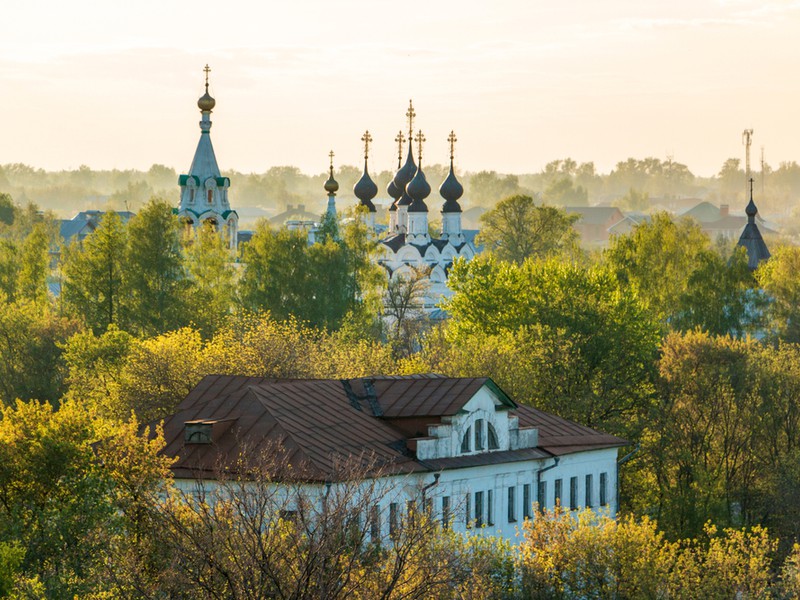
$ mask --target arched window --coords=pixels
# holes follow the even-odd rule
[[[462,439],[461,446],[461,453],[467,453],[471,451],[471,435],[472,429],[470,426],[465,433]]]
[[[212,204],[213,200],[213,190],[209,189],[208,191],[207,189],[207,198],[208,204]]]
[[[488,450],[499,450],[499,444],[497,434],[495,429],[491,423],[487,422],[487,430]]]
[[[477,419],[475,422],[475,450],[480,451],[484,449],[484,443],[483,428],[484,420],[482,419]]]

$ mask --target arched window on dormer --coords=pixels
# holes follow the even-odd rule
[[[475,424],[475,450],[480,451],[484,450],[484,440],[483,431],[484,419],[476,419]]]
[[[461,446],[461,453],[467,453],[471,451],[471,441],[472,427],[468,427],[462,439]]]
[[[487,432],[488,450],[498,450],[499,448],[498,436],[494,427],[490,422],[487,422]]]

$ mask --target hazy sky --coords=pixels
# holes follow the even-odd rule
[[[74,168],[84,163],[94,168],[147,168],[155,162],[187,170],[199,135],[196,100],[203,92],[203,65],[211,64],[211,92],[217,98],[212,136],[221,170],[262,171],[274,165],[295,165],[310,173],[324,171],[332,147],[338,163],[357,164],[361,159],[361,136],[367,127],[375,138],[371,167],[378,170],[396,167],[395,134],[404,126],[407,103],[413,97],[418,121],[427,138],[425,162],[446,162],[448,133],[454,128],[458,137],[456,163],[463,171],[537,172],[550,160],[570,156],[580,162],[592,160],[603,173],[627,157],[672,156],[700,175],[714,174],[727,157],[744,157],[741,130],[754,128],[754,163],[763,144],[769,164],[800,158],[800,1],[740,0],[568,0],[418,1],[294,0],[281,2],[153,0],[129,2],[19,0],[4,3],[0,31],[0,102],[4,120],[0,143],[0,163],[21,162],[48,169]]]

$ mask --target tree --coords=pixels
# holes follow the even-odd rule
[[[520,194],[522,190],[520,189],[518,177],[514,175],[508,175],[502,176],[493,171],[481,171],[470,176],[468,183],[470,191],[470,196],[475,204],[486,206],[491,206],[501,199],[514,194]]]
[[[112,324],[125,327],[127,323],[121,322],[121,310],[126,294],[123,288],[123,278],[127,270],[125,263],[127,240],[127,233],[119,216],[111,210],[103,216],[96,230],[87,237],[81,245],[73,244],[65,249],[63,261],[64,283],[64,302],[71,313],[82,317],[90,328],[97,333],[102,333]]]
[[[588,206],[588,193],[585,188],[579,185],[575,187],[570,177],[561,177],[552,180],[547,186],[543,193],[543,198],[544,202],[557,206]]]
[[[740,334],[748,330],[752,322],[753,279],[743,266],[741,253],[735,253],[727,260],[723,259],[697,224],[689,220],[674,221],[664,212],[653,216],[652,221],[639,224],[629,235],[616,237],[603,255],[603,259],[623,286],[635,290],[656,318],[669,327],[686,331],[696,327],[719,334],[733,333]]]
[[[131,330],[146,335],[154,335],[178,328],[187,323],[191,318],[186,309],[186,292],[188,285],[185,266],[181,249],[178,220],[168,203],[159,199],[152,199],[128,224],[128,241],[125,259],[125,289],[124,318]]]
[[[48,297],[47,278],[49,271],[49,257],[50,241],[45,223],[39,222],[34,225],[32,231],[23,241],[20,255],[21,263],[18,275],[18,282],[17,297],[34,302],[45,303]]]
[[[0,224],[9,225],[13,224],[15,216],[15,206],[12,197],[6,193],[0,193]]]
[[[517,334],[522,337],[533,336],[541,340],[538,346],[566,359],[551,368],[547,361],[540,363],[548,370],[537,379],[534,389],[537,393],[522,397],[525,401],[593,427],[597,426],[634,436],[652,397],[651,374],[659,340],[659,329],[633,292],[621,289],[612,273],[599,266],[585,268],[552,259],[545,261],[528,260],[521,265],[496,261],[490,257],[454,263],[448,282],[455,295],[444,304],[453,316],[447,327],[449,340],[454,346],[465,344],[477,351],[467,340],[475,335]],[[536,361],[542,352],[531,353],[530,361]]]
[[[632,188],[629,189],[627,194],[614,203],[622,211],[645,212],[650,208],[649,194],[646,192],[641,192]]]
[[[189,240],[185,251],[187,268],[191,286],[187,294],[187,309],[190,313],[192,322],[202,333],[205,337],[209,337],[222,326],[231,314],[235,299],[235,283],[236,273],[231,252],[225,239],[209,225],[204,225],[194,233],[193,239]]]
[[[401,356],[408,356],[412,354],[419,343],[420,336],[426,327],[427,319],[423,310],[424,299],[428,291],[430,268],[421,268],[409,267],[408,269],[395,274],[389,279],[384,298],[385,315],[389,321],[390,335],[390,341]]]
[[[510,196],[499,202],[495,208],[481,215],[482,228],[477,242],[483,244],[500,259],[514,262],[520,264],[529,257],[541,258],[565,252],[574,248],[577,235],[571,226],[577,219],[577,215],[568,215],[561,209],[549,206],[536,206],[531,196]]]
[[[781,246],[774,249],[771,258],[767,261],[761,263],[755,273],[756,278],[767,296],[766,319],[766,324],[772,336],[793,343],[800,343],[800,248],[792,246]]]

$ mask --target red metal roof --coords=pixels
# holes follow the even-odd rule
[[[592,449],[625,445],[625,441],[529,407],[517,407],[489,378],[448,378],[436,376],[381,377],[346,380],[283,380],[238,376],[211,375],[204,378],[164,422],[165,454],[179,457],[172,470],[177,477],[215,478],[222,471],[239,471],[262,465],[264,453],[282,452],[297,478],[326,482],[340,476],[342,464],[361,461],[363,469],[375,474],[397,474],[518,461]],[[431,423],[439,422],[441,417],[455,415],[483,386],[488,386],[508,409],[519,416],[520,426],[539,428],[539,448],[489,453],[420,462],[408,448],[408,435],[402,431],[409,419],[430,419]],[[185,443],[184,436],[186,422],[207,423],[214,433],[212,443]]]

